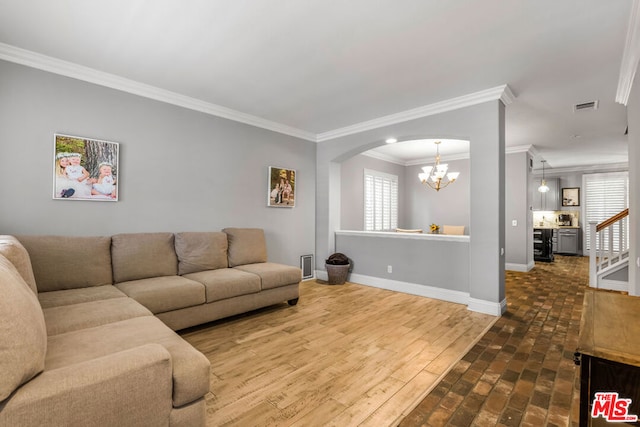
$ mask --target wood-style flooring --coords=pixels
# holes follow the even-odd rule
[[[579,427],[579,369],[574,362],[574,356],[578,343],[584,293],[588,286],[588,257],[556,256],[553,263],[538,262],[528,273],[507,271],[505,281],[507,311],[439,383],[419,405],[400,423],[400,427],[430,426],[517,427]]]
[[[284,304],[183,331],[181,335],[211,360],[211,392],[206,396],[208,426],[394,426],[411,411],[484,334],[497,321],[496,317],[468,311],[467,306],[349,283],[332,286],[319,281],[309,281],[301,283],[299,304],[291,308]]]

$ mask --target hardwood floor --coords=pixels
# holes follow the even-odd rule
[[[209,426],[328,426],[386,426],[395,425],[419,403],[457,361],[461,359],[495,322],[498,318],[466,310],[466,306],[349,283],[333,286],[317,281],[302,282],[300,301],[296,307],[277,306],[183,331],[181,335],[211,360],[211,392],[207,397],[207,420]]]

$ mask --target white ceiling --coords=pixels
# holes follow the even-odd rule
[[[507,84],[517,97],[506,112],[506,146],[534,145],[551,168],[627,162],[626,107],[614,102],[633,0],[485,0],[481,1],[463,0],[289,0],[269,1],[247,0],[0,0],[0,43],[105,72],[316,135],[377,118]],[[598,110],[574,113],[573,104],[599,99]]]

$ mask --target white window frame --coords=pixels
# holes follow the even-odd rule
[[[583,224],[584,229],[583,250],[585,255],[589,253],[590,247],[590,234],[589,221],[596,221],[601,222],[627,208],[629,204],[629,178],[628,171],[623,172],[617,172],[594,174],[584,174],[582,178],[582,189],[584,201],[582,212]],[[621,179],[625,180],[624,194],[618,196],[618,200],[612,201],[610,206],[600,206],[598,210],[603,212],[599,215],[594,215],[593,210],[593,200],[589,201],[589,196],[588,181],[599,180],[605,181],[609,179]],[[618,246],[619,232],[614,228],[614,249]],[[608,241],[604,243],[608,246]],[[611,192],[606,193],[610,196]]]
[[[398,176],[370,169],[364,169],[363,182],[364,206],[364,220],[363,222],[365,231],[386,231],[395,230],[398,226]]]

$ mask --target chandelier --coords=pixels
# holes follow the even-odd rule
[[[545,166],[546,160],[542,160],[543,170],[543,178],[542,176],[541,185],[537,188],[538,192],[545,193],[549,191],[550,189],[546,184],[545,176],[544,172],[545,170]]]
[[[447,173],[448,169],[448,164],[440,164],[439,146],[442,141],[435,141],[437,153],[435,159],[435,165],[422,167],[423,172],[418,174],[419,180],[433,189],[437,191],[447,186],[455,181],[459,175],[459,172],[451,172]],[[446,175],[447,180],[443,181]]]

